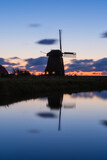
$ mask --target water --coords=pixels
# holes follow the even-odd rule
[[[60,94],[56,95],[51,95],[47,98],[48,97],[38,99],[25,101],[17,103],[7,106],[0,106],[0,160],[43,160],[47,159],[52,160],[52,159],[56,160],[58,159],[65,160],[107,160],[107,91],[103,91],[101,92],[94,92],[80,93],[69,95],[64,95]]]

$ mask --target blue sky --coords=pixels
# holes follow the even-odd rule
[[[93,59],[97,60],[97,59],[106,57],[107,47],[107,39],[101,38],[101,34],[107,30],[107,1],[105,0],[46,0],[1,0],[0,3],[0,57],[6,58],[10,57],[31,58],[36,58],[45,55],[39,52],[42,51],[47,52],[51,49],[55,49],[59,48],[59,44],[49,45],[50,46],[41,45],[34,43],[42,39],[49,38],[58,38],[58,29],[61,28],[63,32],[62,35],[63,51],[73,51],[77,52],[77,59]],[[30,27],[30,24],[40,24],[36,27]]]

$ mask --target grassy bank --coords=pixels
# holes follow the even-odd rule
[[[107,77],[68,77],[48,77],[43,76],[38,77],[16,77],[4,78],[0,78],[0,95],[2,104],[5,99],[5,102],[9,103],[9,101],[16,101],[26,99],[34,98],[43,96],[47,96],[48,94],[56,92],[69,93],[83,92],[90,91],[96,91],[107,90]]]

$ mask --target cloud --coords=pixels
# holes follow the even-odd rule
[[[57,39],[43,39],[41,40],[35,43],[37,43],[43,45],[52,45],[56,43],[57,43]]]
[[[107,31],[101,34],[103,35],[100,37],[104,38],[107,38]]]
[[[0,65],[9,65],[11,64],[7,61],[5,60],[7,59],[1,58],[0,59]],[[15,63],[12,63],[13,66]]]
[[[28,130],[29,133],[35,134],[39,133],[39,130],[33,129]]]
[[[103,75],[107,75],[107,58],[101,58],[103,59],[96,60],[96,61],[92,59],[84,59],[80,60],[76,59],[72,59],[71,62],[70,61],[67,65],[66,63],[65,68],[66,68],[65,73],[77,72],[76,73],[77,75],[80,71],[83,75],[83,73],[87,72],[88,74],[92,72],[93,72],[93,75],[97,75],[99,74]],[[47,66],[48,57],[44,56],[46,57],[31,58],[27,59],[23,59],[16,57],[6,59],[2,58],[0,58],[0,65],[2,65],[10,72],[12,72],[13,68],[17,68],[21,69],[28,70],[33,73],[38,72],[44,72],[45,70],[46,64]]]
[[[56,118],[57,116],[55,114],[46,112],[44,113],[45,112],[41,112],[37,114],[39,116],[43,118]]]
[[[34,58],[26,59],[27,62],[26,69],[31,71],[35,70],[39,72],[44,72],[46,64],[47,64],[48,58],[46,57],[40,57],[38,58]]]
[[[5,63],[5,62],[3,58],[0,58],[0,65],[6,64]]]
[[[2,58],[0,58],[0,65],[6,64],[4,59]]]
[[[33,23],[28,25],[31,26],[29,27],[36,28],[41,26],[41,25],[37,23]]]
[[[102,120],[101,123],[103,125],[106,127],[107,127],[107,120]]]
[[[78,71],[88,72],[97,71],[101,71],[106,72],[107,70],[107,58],[102,58],[104,59],[100,59],[96,61],[95,61],[92,59],[79,60],[73,59],[75,60],[71,60],[71,64],[66,64],[67,70],[66,68],[66,72],[68,72],[73,71],[71,72],[75,71],[80,72]]]
[[[47,64],[48,57],[31,58],[27,59],[21,59],[17,57],[12,57],[14,58],[3,59],[5,58],[0,58],[0,65],[2,65],[9,71],[7,72],[12,72],[13,70],[13,68],[17,68],[21,69],[28,70],[34,73],[37,72],[44,72],[46,64]]]
[[[47,57],[41,57],[37,58],[34,58],[26,59],[27,63],[28,62],[27,66],[36,65],[46,65],[47,63]]]

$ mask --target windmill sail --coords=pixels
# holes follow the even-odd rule
[[[71,57],[75,58],[76,57],[76,53],[74,52],[64,52],[63,55],[65,57]]]
[[[62,51],[62,45],[61,34],[61,30],[59,30],[59,37],[60,49],[61,53]]]

